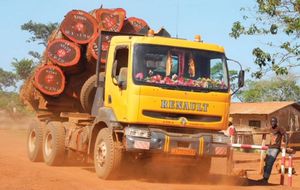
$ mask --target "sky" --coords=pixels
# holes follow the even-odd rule
[[[88,11],[100,7],[102,3],[104,8],[125,8],[128,17],[132,16],[144,19],[152,29],[157,30],[163,27],[167,29],[172,36],[178,35],[178,37],[193,40],[196,34],[200,34],[204,42],[212,43],[224,46],[227,57],[241,62],[244,68],[250,68],[255,69],[256,67],[253,63],[252,49],[261,45],[262,43],[259,38],[242,37],[237,40],[230,38],[229,34],[231,30],[232,23],[242,18],[243,14],[240,10],[243,7],[254,7],[255,0],[150,0],[56,0],[0,0],[0,19],[1,23],[0,38],[1,43],[0,50],[0,67],[6,70],[12,70],[11,63],[14,59],[31,58],[27,53],[31,50],[35,50],[42,52],[45,48],[41,45],[25,42],[30,38],[30,34],[26,31],[21,31],[21,25],[31,20],[35,22],[45,23],[54,22],[60,23],[68,12],[74,9]],[[229,65],[229,68],[233,68],[237,69],[237,65]]]

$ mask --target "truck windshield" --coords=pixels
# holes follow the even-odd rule
[[[148,85],[159,86],[170,89],[196,91],[221,91],[225,92],[228,91],[228,79],[225,55],[222,53],[204,50],[195,49],[179,48],[168,46],[163,46],[138,44],[134,48],[133,72],[134,82],[141,85]]]

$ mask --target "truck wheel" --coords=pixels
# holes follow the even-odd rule
[[[86,80],[81,89],[80,94],[80,102],[83,108],[87,113],[91,113],[91,111],[93,104],[96,91],[96,87],[95,86],[97,77],[98,76],[94,75],[87,80]],[[99,79],[100,81],[104,81],[105,72],[101,72],[99,75]]]
[[[43,161],[43,154],[42,150],[43,138],[43,128],[40,124],[39,122],[34,122],[30,124],[27,133],[27,152],[29,160],[33,162],[39,162]]]
[[[197,164],[193,166],[191,166],[185,167],[184,174],[185,175],[195,175],[193,174],[197,175],[201,174],[202,177],[205,177],[209,175],[211,166],[211,157],[207,157],[205,158],[201,158],[201,160],[197,161]]]
[[[203,174],[204,174],[208,175],[210,171],[211,166],[211,162],[212,158],[210,157],[205,157],[207,158],[202,158],[197,167],[197,170]]]
[[[46,128],[43,139],[43,154],[44,160],[47,165],[54,166],[62,165],[64,161],[65,153],[65,130],[61,122],[49,122],[46,127]]]
[[[98,133],[97,138],[95,143],[94,152],[94,162],[96,173],[97,174],[99,178],[106,179],[115,179],[117,176],[121,167],[122,153],[122,149],[118,147],[118,143],[113,140],[113,135],[111,131],[107,128],[104,128]]]

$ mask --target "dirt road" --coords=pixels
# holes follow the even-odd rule
[[[147,170],[141,172],[131,171],[131,175],[116,181],[105,181],[97,178],[92,166],[74,166],[50,167],[42,163],[32,163],[27,159],[25,143],[26,139],[26,131],[27,121],[11,122],[4,122],[2,117],[0,120],[0,189],[7,190],[13,189],[28,190],[65,190],[69,189],[76,190],[91,190],[95,189],[116,190],[137,190],[141,189],[146,190],[160,190],[173,189],[177,190],[209,189],[223,189],[251,189],[255,190],[268,189],[280,189],[285,188],[278,185],[261,187],[257,186],[247,186],[243,185],[244,180],[236,177],[227,177],[225,174],[225,162],[221,159],[214,159],[210,175],[206,178],[199,174],[193,174],[189,175],[176,172],[175,168],[172,172],[168,172],[164,169],[155,169],[151,171]],[[249,177],[256,179],[260,178],[256,171],[250,171],[257,167],[258,163],[238,165],[235,166],[241,168],[250,168]],[[246,159],[258,159],[258,154],[249,154],[243,155],[235,159],[245,158]],[[279,175],[273,174],[270,181],[271,183],[278,184],[279,180]],[[294,183],[295,189],[300,186],[300,177],[294,176]],[[296,161],[296,166],[300,167],[299,161]]]

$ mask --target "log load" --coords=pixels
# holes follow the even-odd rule
[[[84,98],[79,97],[89,97],[86,93],[82,96],[82,90],[90,80],[95,74],[95,69],[98,56],[98,46],[99,34],[101,34],[101,64],[105,64],[107,53],[111,40],[114,35],[120,35],[120,32],[136,35],[137,34],[145,34],[149,28],[148,24],[142,19],[134,17],[126,18],[126,11],[120,8],[112,9],[105,9],[101,8],[93,10],[89,13],[79,10],[73,10],[66,14],[59,28],[52,33],[48,40],[48,44],[44,54],[42,62],[38,66],[32,75],[25,81],[20,93],[20,98],[35,111],[40,120],[46,120],[50,118],[59,118],[60,112],[72,111],[75,112],[87,112]],[[109,31],[105,33],[99,33],[102,31]]]

